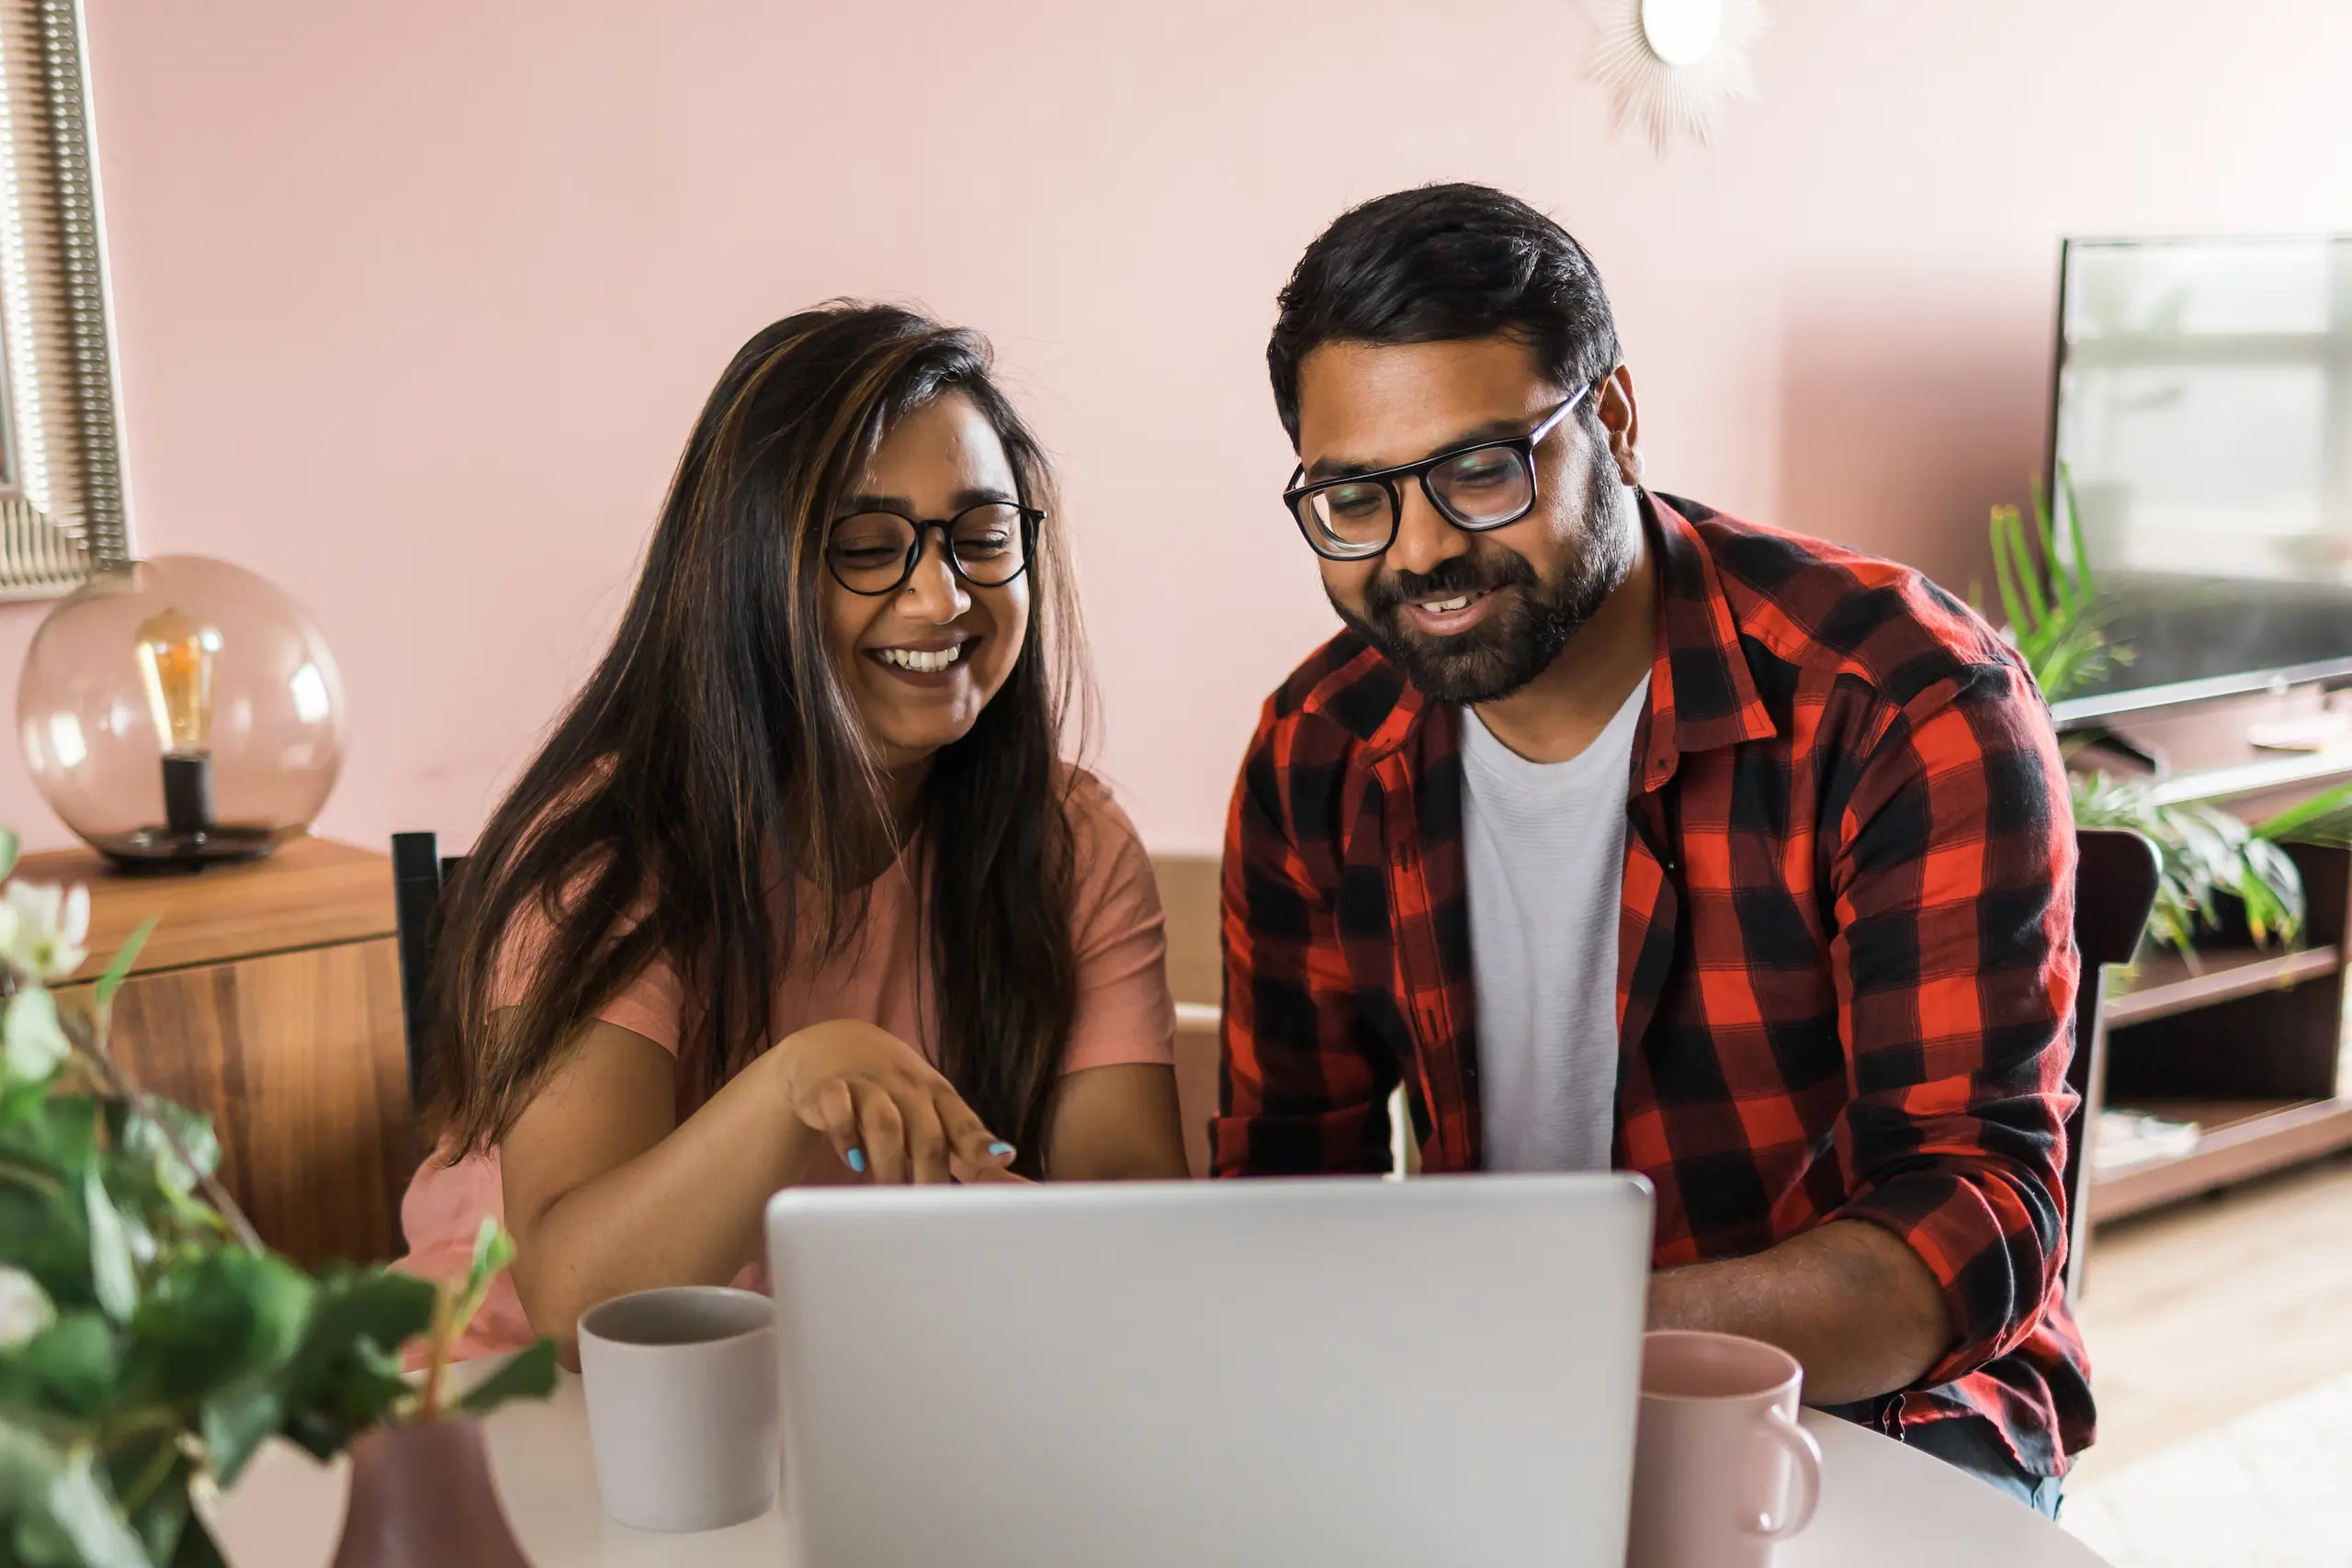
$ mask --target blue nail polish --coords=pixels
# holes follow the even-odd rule
[[[847,1164],[854,1173],[863,1174],[866,1169],[866,1161],[862,1150],[854,1148],[847,1154]]]
[[[999,1141],[989,1144],[988,1152],[993,1156],[1001,1157],[1014,1153],[1014,1146],[1009,1143]]]

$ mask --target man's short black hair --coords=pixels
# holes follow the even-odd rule
[[[1342,213],[1308,246],[1279,298],[1279,312],[1267,352],[1277,412],[1295,446],[1298,435],[1299,366],[1313,348],[1337,340],[1391,344],[1462,341],[1507,334],[1527,343],[1544,374],[1566,393],[1595,381],[1617,365],[1621,351],[1612,314],[1597,270],[1579,243],[1550,218],[1513,197],[1480,184],[1431,185],[1375,198]]]

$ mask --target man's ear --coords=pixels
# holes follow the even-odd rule
[[[1633,380],[1628,367],[1620,363],[1605,378],[1595,394],[1598,417],[1608,435],[1609,449],[1624,484],[1637,487],[1642,480],[1642,461],[1638,451],[1639,418]]]

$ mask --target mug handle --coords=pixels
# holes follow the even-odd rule
[[[1802,1531],[1813,1519],[1818,1502],[1821,1454],[1816,1439],[1795,1420],[1775,1406],[1766,1409],[1762,1429],[1788,1453],[1798,1501],[1776,1526],[1769,1513],[1751,1515],[1744,1527],[1747,1533],[1773,1541],[1782,1540]]]

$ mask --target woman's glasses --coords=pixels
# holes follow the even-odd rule
[[[1009,584],[1026,569],[1044,511],[1007,502],[991,502],[970,507],[948,519],[918,520],[889,511],[865,511],[833,522],[825,546],[828,568],[843,588],[862,595],[877,596],[894,592],[911,577],[930,531],[938,529],[945,543],[946,558],[954,573],[970,586],[990,588]]]
[[[1532,451],[1592,392],[1594,382],[1564,401],[1525,434],[1454,448],[1408,464],[1310,484],[1296,484],[1301,469],[1283,497],[1310,547],[1320,556],[1334,560],[1359,560],[1381,554],[1394,544],[1401,511],[1400,482],[1416,478],[1434,509],[1457,529],[1477,532],[1499,528],[1527,516],[1538,498]]]

